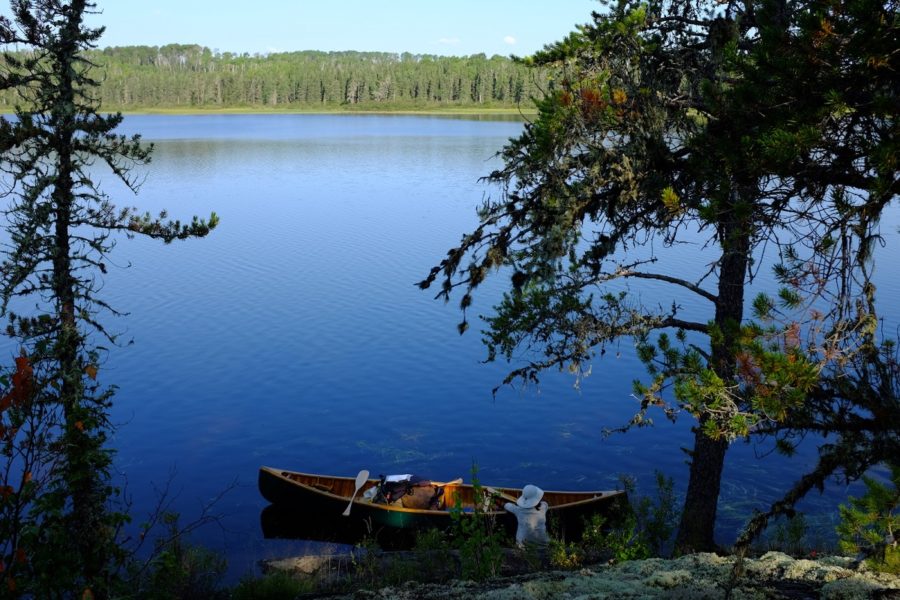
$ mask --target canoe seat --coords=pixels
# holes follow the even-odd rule
[[[331,492],[333,488],[333,485],[326,485],[322,483],[317,482],[312,484],[311,485],[311,486],[317,489],[327,492]]]

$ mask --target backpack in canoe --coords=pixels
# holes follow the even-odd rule
[[[444,490],[442,486],[435,485],[428,479],[412,474],[379,476],[379,482],[375,487],[372,502],[378,504],[389,504],[394,505],[399,504],[406,508],[433,510],[444,508],[443,503],[443,494]]]

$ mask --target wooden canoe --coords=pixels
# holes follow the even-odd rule
[[[363,498],[365,491],[379,483],[379,479],[370,479],[366,481],[353,501],[350,517],[342,517],[355,488],[355,478],[295,472],[265,466],[260,468],[258,485],[262,496],[272,504],[275,510],[269,512],[266,537],[297,537],[289,534],[279,535],[273,532],[272,515],[279,515],[279,523],[285,523],[288,516],[294,525],[286,529],[306,532],[329,529],[347,534],[351,531],[371,534],[387,530],[391,532],[432,528],[448,529],[452,522],[450,510],[422,510],[393,505],[371,503]],[[542,499],[549,504],[548,523],[563,539],[574,540],[581,536],[585,520],[596,514],[612,519],[628,510],[626,494],[622,491],[545,491]],[[521,493],[520,489],[485,485],[498,493],[486,513],[492,516],[513,535],[516,527],[516,518],[501,507],[506,500],[514,501]],[[465,514],[472,514],[475,488],[468,484],[451,484],[444,487],[445,505],[451,508],[459,500]]]

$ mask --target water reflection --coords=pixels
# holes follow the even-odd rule
[[[374,527],[362,520],[346,518],[340,515],[330,516],[320,514],[314,515],[303,514],[301,510],[274,505],[267,505],[260,513],[260,527],[264,539],[277,539],[300,540],[315,542],[314,551],[328,550],[339,552],[347,548],[368,541],[375,543],[382,549],[397,550],[408,550],[414,546],[416,538],[415,530],[410,529],[402,530],[393,529],[389,531]]]

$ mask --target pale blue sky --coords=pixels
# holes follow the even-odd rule
[[[424,53],[447,55],[465,55],[478,53],[527,55],[564,36],[577,24],[589,21],[591,11],[601,9],[597,0],[261,0],[237,3],[229,0],[96,0],[104,14],[91,21],[108,27],[100,46],[133,45],[162,45],[168,43],[196,43],[225,52],[263,52],[305,50],[350,50]],[[8,2],[0,0],[0,12],[8,14]]]

